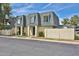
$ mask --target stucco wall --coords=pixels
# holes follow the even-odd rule
[[[40,33],[42,31],[43,33],[45,29],[48,28],[54,28],[51,26],[46,27],[48,26],[40,26],[39,25],[38,30]]]
[[[15,28],[12,28],[11,31],[11,35],[15,35]]]
[[[24,33],[26,37],[28,35],[27,31],[27,27],[24,27]]]
[[[74,29],[45,29],[45,38],[52,38],[59,39],[62,40],[60,39],[70,40],[74,40],[75,38],[75,34]]]
[[[43,31],[47,28],[54,28],[50,26],[49,27],[41,26],[40,27],[39,25],[38,29],[37,33],[38,32],[37,36],[39,36],[39,32],[45,32]]]
[[[11,35],[11,30],[1,30],[1,33],[0,34],[3,35]]]
[[[10,29],[6,30],[8,29],[2,30],[0,30],[0,35],[15,35],[15,28],[11,28],[13,29]]]
[[[65,39],[74,40],[75,36],[75,34],[74,29],[60,29],[60,39]]]

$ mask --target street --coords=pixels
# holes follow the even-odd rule
[[[0,56],[79,56],[79,45],[66,44],[62,43],[50,42],[39,41],[31,40],[24,40],[20,39],[8,38],[1,38],[0,36]]]

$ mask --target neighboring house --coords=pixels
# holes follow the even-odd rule
[[[18,34],[22,36],[23,35],[29,36],[36,37],[39,35],[39,32],[44,32],[44,29],[47,28],[55,28],[59,26],[59,20],[57,15],[53,12],[47,12],[43,13],[35,13],[23,16],[20,16],[16,17],[15,30],[15,34],[20,33]]]
[[[10,20],[9,18],[8,22],[10,25],[10,26],[14,27],[15,21],[16,23],[16,18],[14,17],[10,17]]]

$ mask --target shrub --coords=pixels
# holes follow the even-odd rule
[[[20,35],[20,31],[19,32],[18,30],[17,35]]]
[[[75,38],[75,40],[79,40],[79,36],[76,35]]]
[[[39,37],[44,37],[44,33],[43,32],[39,32]]]
[[[2,29],[6,30],[4,29],[9,29],[13,28],[9,25],[0,25],[0,30],[4,30]]]
[[[12,33],[12,36],[16,35],[14,34],[16,33]]]
[[[23,33],[23,36],[26,36],[26,33]]]
[[[79,32],[76,33],[79,34]]]

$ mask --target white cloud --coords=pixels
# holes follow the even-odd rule
[[[13,13],[14,17],[16,14],[16,16],[25,15],[31,13],[36,13],[40,11],[36,10],[30,10],[22,9],[24,10],[20,10]]]
[[[33,4],[28,4],[30,5],[26,5],[25,8],[29,9],[27,8],[33,8]]]
[[[52,3],[50,3],[46,5],[41,9],[44,9],[52,5]]]
[[[51,9],[47,10],[43,10],[39,11],[39,13],[48,12],[53,10]]]
[[[58,9],[57,12],[59,12],[65,9],[75,6],[76,5],[69,5],[71,6],[66,6]]]
[[[14,12],[23,11],[29,9],[29,8],[33,8],[33,4],[29,4],[27,5],[26,5],[20,8],[14,9],[11,11]]]

